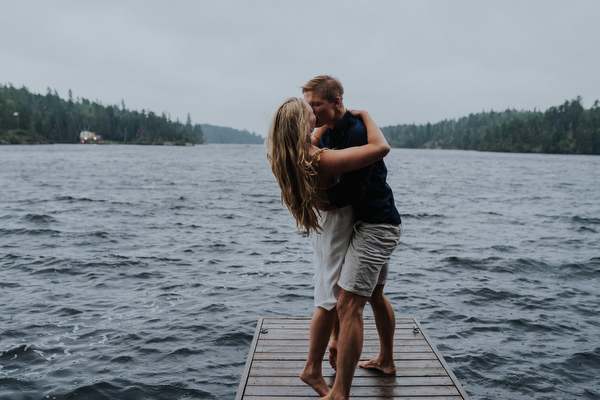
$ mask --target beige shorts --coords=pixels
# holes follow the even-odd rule
[[[389,263],[391,255],[397,246],[402,232],[402,225],[380,224],[374,224],[358,222],[354,226],[354,231],[345,258],[338,284],[342,289],[364,297],[370,297],[376,285],[385,284],[389,269]]]

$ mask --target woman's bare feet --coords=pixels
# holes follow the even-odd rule
[[[368,361],[360,362],[359,365],[361,368],[370,369],[375,369],[389,375],[396,375],[396,367],[393,361],[390,363],[384,363],[380,361],[379,357]]]
[[[301,374],[300,377],[301,380],[315,390],[319,396],[326,396],[330,390],[326,383],[326,382],[321,374],[315,375],[310,374],[304,370]]]
[[[330,340],[329,347],[329,362],[332,369],[337,371],[337,340]]]

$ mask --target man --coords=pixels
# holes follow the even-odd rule
[[[401,218],[395,206],[391,189],[386,182],[387,170],[382,160],[362,169],[343,174],[338,184],[326,191],[330,204],[337,207],[353,206],[355,215],[354,231],[345,258],[338,284],[341,288],[337,306],[337,313],[339,321],[339,334],[337,346],[337,360],[333,360],[337,371],[335,382],[331,390],[323,399],[348,399],[355,369],[362,351],[363,335],[363,311],[367,300],[372,306],[380,342],[380,354],[374,359],[361,363],[361,367],[377,369],[387,374],[396,374],[396,369],[393,357],[393,339],[395,327],[395,317],[393,309],[383,292],[388,270],[390,256],[397,245],[401,234]],[[317,127],[324,126],[328,128],[318,139],[321,147],[335,148],[339,149],[367,144],[366,127],[361,120],[352,116],[343,106],[343,87],[338,80],[330,76],[317,76],[302,87],[304,97],[315,113]],[[329,351],[335,351],[335,344]]]

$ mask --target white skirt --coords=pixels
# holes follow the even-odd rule
[[[337,284],[345,256],[353,231],[354,220],[353,215],[353,208],[349,206],[342,208],[336,208],[329,211],[322,211],[320,221],[322,232],[318,234],[311,235],[314,252],[314,305],[329,310],[335,307],[340,289]]]

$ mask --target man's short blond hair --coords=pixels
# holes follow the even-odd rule
[[[323,75],[315,77],[302,86],[302,93],[310,92],[315,91],[320,93],[321,97],[331,103],[335,101],[336,97],[339,97],[342,101],[344,91],[343,87],[340,81],[336,78],[329,75]]]

